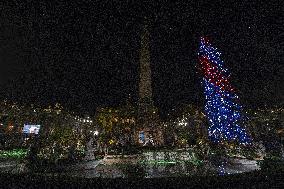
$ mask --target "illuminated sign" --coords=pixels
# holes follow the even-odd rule
[[[38,134],[41,126],[39,125],[24,125],[23,132],[23,133],[30,134]]]
[[[144,143],[145,141],[145,136],[144,131],[140,131],[139,134],[139,143]]]

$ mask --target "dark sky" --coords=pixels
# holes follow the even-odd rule
[[[254,3],[250,1],[227,3],[220,1],[197,1],[193,3],[175,3],[163,1],[116,1],[96,1],[92,0],[72,3],[41,1],[25,1],[20,0],[6,3],[0,3],[0,76],[1,96],[20,102],[46,105],[51,103],[60,102],[65,106],[76,111],[93,112],[98,105],[114,106],[124,102],[130,93],[134,101],[137,100],[139,48],[144,15],[151,19],[151,53],[154,99],[163,114],[179,103],[192,103],[202,106],[204,99],[203,91],[200,82],[201,78],[196,69],[199,40],[200,36],[206,35],[212,39],[212,43],[222,52],[222,57],[232,74],[231,81],[238,90],[244,106],[283,105],[283,49],[283,22],[281,1],[266,1]]]

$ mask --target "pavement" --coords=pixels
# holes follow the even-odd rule
[[[11,161],[1,161],[0,164],[0,172],[6,172],[15,173],[19,173],[26,172],[27,170],[24,162],[22,162],[14,160],[9,160]]]
[[[236,158],[238,159],[231,159],[226,163],[223,164],[223,167],[222,165],[218,167],[217,168],[220,174],[221,170],[224,174],[235,174],[239,173],[248,172],[256,170],[260,170],[260,167],[255,160],[242,159]]]
[[[113,163],[117,163],[121,157],[115,157],[114,156],[100,160],[85,161],[64,167],[62,171],[58,174],[65,175],[80,177],[84,177],[88,178],[99,177],[109,178],[124,177],[122,171],[117,168]],[[253,160],[234,158],[235,159],[230,159],[228,163],[224,163],[223,165],[219,166],[214,166],[220,174],[233,174],[253,171],[254,170],[258,170],[261,168],[257,165],[257,161]],[[14,173],[25,172],[29,171],[25,168],[25,164],[17,161],[7,161],[3,162],[0,162],[0,172],[9,172]],[[136,158],[128,158],[130,162]],[[52,174],[56,174],[58,173],[54,173]]]

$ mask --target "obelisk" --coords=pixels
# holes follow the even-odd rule
[[[139,91],[138,114],[138,138],[140,138],[139,143],[142,145],[158,145],[162,142],[158,133],[159,127],[159,119],[157,109],[154,105],[152,97],[152,85],[150,52],[149,42],[150,42],[149,28],[149,24],[146,19],[141,38],[141,42],[140,57],[139,61],[140,65],[139,76]]]

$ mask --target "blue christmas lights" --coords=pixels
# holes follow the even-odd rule
[[[209,130],[208,128],[209,138],[214,142],[220,142],[227,141],[229,142],[236,141],[242,144],[246,144],[250,143],[251,139],[247,134],[244,128],[240,127],[243,123],[241,112],[242,107],[237,103],[235,102],[238,97],[235,93],[235,89],[231,86],[228,80],[230,76],[227,69],[224,67],[224,63],[220,57],[221,53],[218,52],[216,48],[212,47],[208,40],[205,38],[201,38],[201,42],[199,51],[200,69],[203,75],[203,83],[205,91],[204,91],[206,102],[205,109],[209,122]]]

